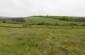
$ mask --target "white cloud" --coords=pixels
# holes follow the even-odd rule
[[[59,15],[63,16],[61,15],[70,16],[85,16],[85,1],[83,0],[0,0],[0,16],[22,16],[37,15],[48,15],[46,14],[51,15],[58,15],[61,16]]]

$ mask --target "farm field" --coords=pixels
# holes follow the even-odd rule
[[[27,23],[4,23],[0,22],[0,55],[85,55],[85,28],[84,24],[83,26],[80,25],[85,23],[84,22],[80,22],[66,21],[49,18],[39,17],[27,17],[25,18],[24,18],[26,22]],[[56,22],[60,25],[47,25],[47,23],[52,24],[56,24]],[[36,23],[41,23],[44,22],[43,26],[42,24],[38,24]],[[78,25],[73,25],[76,24]],[[68,24],[70,25],[67,25]],[[21,27],[23,28],[20,28]]]

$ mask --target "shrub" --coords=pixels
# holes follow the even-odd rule
[[[51,25],[53,24],[42,22],[36,24],[39,25],[48,25],[46,26]]]
[[[85,26],[85,23],[81,25],[81,26]]]
[[[6,20],[2,20],[2,23],[6,23]]]
[[[37,25],[45,25],[45,22],[41,21],[43,22],[37,23]]]

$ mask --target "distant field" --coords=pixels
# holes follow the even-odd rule
[[[78,29],[67,27],[69,28],[65,27],[63,28],[61,27],[57,28],[56,26],[56,28],[50,27],[50,28],[48,27],[44,28],[46,27],[42,28],[36,27],[35,28],[33,27],[31,28],[0,28],[0,55],[85,55],[85,29],[83,28]]]
[[[80,22],[70,21],[59,20],[54,18],[51,18],[47,17],[49,18],[43,17],[27,17],[25,18],[24,18],[27,24],[36,24],[42,22],[50,24],[54,24],[55,26],[55,24],[64,25],[69,25],[73,24],[80,25],[84,24],[84,22]]]
[[[48,18],[38,17],[29,17],[25,18],[25,21],[30,24],[30,23],[34,23],[32,24],[36,23],[34,24],[42,22],[52,23],[52,24],[56,23],[57,20],[52,19]]]

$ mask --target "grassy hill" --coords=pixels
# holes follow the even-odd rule
[[[48,18],[46,17],[26,17],[24,18],[27,24],[36,24],[44,22],[44,23],[56,25],[56,24],[63,25],[73,25],[71,24],[77,25],[81,25],[85,23],[83,22],[72,21],[62,20],[60,19],[62,18],[53,18],[49,16]],[[71,19],[70,17],[69,19]]]

